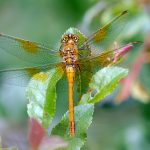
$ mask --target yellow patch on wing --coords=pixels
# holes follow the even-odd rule
[[[34,75],[33,78],[36,80],[42,81],[43,82],[47,80],[49,76],[48,75],[47,73],[41,72],[39,73]]]
[[[47,77],[49,77],[47,73],[42,72],[40,69],[36,68],[32,68],[25,70],[27,71],[29,76],[32,77],[34,78],[32,79],[38,80],[43,82],[49,78]]]
[[[94,40],[96,41],[100,41],[104,39],[105,38],[109,28],[110,24],[106,25],[102,30],[101,28],[94,36]]]
[[[20,39],[16,39],[17,41],[21,43],[22,48],[28,52],[32,53],[36,53],[38,50],[38,45],[36,43],[24,40]]]
[[[42,71],[39,70],[41,69],[34,68],[30,68],[26,70],[29,76],[31,76],[31,77],[36,74]]]

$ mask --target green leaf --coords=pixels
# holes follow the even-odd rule
[[[70,137],[69,132],[69,127],[68,112],[65,114],[60,122],[52,131],[52,135],[59,135],[65,139],[69,142],[69,148],[66,150],[79,150],[84,144],[86,140],[87,136],[87,130],[90,125],[92,122],[93,115],[94,109],[94,105],[92,104],[83,104],[85,105],[76,106],[75,109],[75,125],[76,129],[75,133],[75,137]]]
[[[120,80],[126,76],[127,76],[128,72],[128,70],[123,68],[117,67],[105,67],[97,72],[92,78],[92,80],[89,86],[91,90],[92,91],[88,93],[83,95],[79,104],[94,103],[98,102],[111,93],[116,88],[119,83]]]
[[[55,114],[56,110],[56,97],[57,99],[56,90],[56,85],[60,78],[62,77],[63,73],[62,69],[59,68],[51,69],[51,70],[47,72],[42,72],[35,75],[31,80],[27,88],[26,94],[29,101],[29,103],[27,107],[28,109],[28,115],[31,117],[33,117],[40,121],[42,123],[43,127],[47,129],[50,125]]]

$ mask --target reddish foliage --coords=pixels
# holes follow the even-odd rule
[[[123,100],[128,98],[130,94],[132,86],[138,75],[140,71],[143,64],[149,62],[150,58],[150,33],[149,33],[145,39],[145,44],[144,42],[145,46],[144,49],[140,52],[135,60],[134,60],[130,70],[131,70],[128,76],[127,78],[126,76],[126,78],[121,81],[123,82],[121,82],[123,86],[122,85],[122,89],[118,98],[119,100]]]
[[[133,44],[131,43],[132,44],[128,44],[121,48],[117,50],[117,53],[115,54],[113,62],[116,62],[121,58],[130,50],[133,48]]]
[[[30,121],[29,126],[30,124],[29,138],[29,142],[31,146],[31,149],[36,150],[37,150],[42,141],[43,137],[45,136],[45,132],[43,128],[39,122],[35,119],[33,118],[31,118]]]
[[[131,68],[131,70],[128,76],[127,78],[126,76],[126,78],[122,80],[123,87],[122,88],[121,94],[119,98],[120,99],[125,99],[129,97],[131,88],[132,88],[132,85],[135,80],[137,77],[143,64],[145,60],[144,59],[144,55],[141,55],[141,52],[134,62]]]

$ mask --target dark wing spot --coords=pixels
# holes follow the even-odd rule
[[[42,81],[43,82],[47,80],[49,76],[48,75],[47,73],[41,72],[41,70],[36,68],[31,68],[27,70],[28,74],[34,78],[36,80]]]
[[[96,33],[95,33],[94,37],[95,41],[100,41],[104,39],[106,37],[110,24],[106,25],[103,29],[101,29]]]
[[[36,74],[40,72],[40,69],[35,68],[31,68],[26,70],[29,76],[31,76],[31,77]]]
[[[23,49],[27,51],[28,52],[32,53],[36,53],[38,50],[38,45],[36,43],[24,40],[20,39],[16,39],[16,41],[20,42]]]

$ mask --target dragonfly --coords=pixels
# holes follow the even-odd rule
[[[53,68],[57,68],[58,70],[63,71],[68,81],[68,89],[69,123],[68,128],[69,126],[69,132],[70,136],[75,136],[74,106],[74,86],[75,82],[78,82],[78,91],[81,95],[87,91],[88,85],[90,81],[93,74],[99,69],[103,67],[112,65],[118,62],[125,53],[134,47],[134,43],[130,43],[120,48],[111,47],[119,33],[122,31],[128,11],[123,11],[117,16],[105,25],[92,34],[91,36],[87,37],[83,34],[77,29],[73,28],[68,29],[63,35],[60,41],[60,47],[58,50],[54,50],[41,44],[3,34],[0,34],[0,49],[28,63],[31,63],[32,65],[22,67],[8,68],[0,69],[0,74],[6,73],[10,73],[17,74],[21,76],[20,73],[24,74],[28,78],[36,77],[41,80],[48,76],[38,76],[37,74],[41,72],[45,72]],[[98,45],[95,47],[91,45]],[[19,61],[17,65],[19,66]]]

